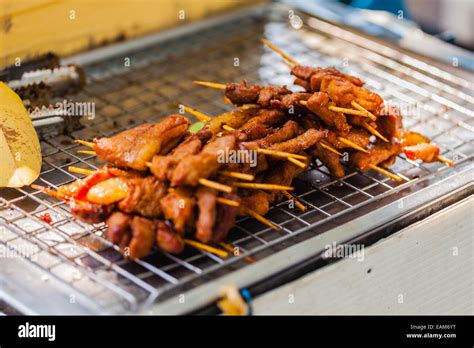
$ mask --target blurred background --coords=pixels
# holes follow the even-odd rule
[[[106,0],[2,0],[0,7],[0,68],[14,63],[15,59],[28,59],[52,51],[64,56],[132,38],[182,25],[267,1],[243,0]],[[437,50],[436,44],[447,42],[472,50],[474,46],[474,27],[473,21],[474,1],[470,0],[284,0],[280,1],[300,8],[326,19],[357,28],[370,34],[391,40],[403,47],[418,50],[425,55]],[[423,35],[420,29],[434,36],[435,40],[423,41]],[[443,48],[441,55],[450,56]]]

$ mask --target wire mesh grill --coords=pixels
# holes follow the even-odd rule
[[[38,184],[57,187],[81,176],[67,171],[69,164],[93,170],[103,164],[95,157],[77,153],[82,148],[72,140],[107,136],[144,122],[155,122],[164,116],[177,111],[177,103],[188,105],[212,116],[231,109],[223,100],[221,92],[192,85],[191,80],[224,82],[246,79],[252,82],[293,85],[289,70],[276,54],[263,47],[259,39],[265,36],[303,64],[331,66],[361,77],[368,85],[385,99],[418,106],[418,114],[404,118],[404,123],[410,129],[423,132],[441,147],[444,155],[459,162],[468,161],[474,153],[473,91],[468,78],[460,78],[381,45],[316,19],[303,16],[305,25],[295,31],[287,22],[255,15],[170,41],[86,66],[89,82],[83,93],[73,100],[96,103],[96,119],[82,119],[84,128],[71,134],[42,140],[43,165]],[[240,249],[240,254],[224,259],[209,253],[188,247],[181,255],[175,256],[157,250],[143,260],[125,260],[118,249],[103,238],[104,225],[89,225],[71,218],[67,205],[30,188],[0,190],[0,241],[8,249],[29,250],[28,260],[45,270],[44,282],[50,277],[61,280],[94,301],[107,311],[117,312],[136,311],[155,301],[161,301],[210,280],[249,265],[244,256],[251,255],[256,261],[322,232],[318,227],[330,221],[337,222],[363,213],[363,205],[395,193],[399,188],[412,185],[419,178],[449,169],[441,163],[421,164],[400,155],[392,170],[409,180],[400,184],[373,172],[360,173],[346,166],[347,176],[335,181],[321,164],[300,176],[295,183],[297,197],[309,208],[304,214],[285,201],[276,204],[266,217],[283,229],[277,232],[250,218],[241,218],[224,242]],[[53,221],[48,225],[40,217],[47,212]],[[310,232],[300,233],[310,225]]]

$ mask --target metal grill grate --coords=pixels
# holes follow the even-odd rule
[[[473,104],[472,77],[460,78],[384,46],[319,20],[301,15],[305,24],[299,31],[290,28],[276,9],[271,17],[252,15],[176,39],[86,65],[90,81],[84,92],[73,99],[96,103],[96,116],[94,120],[82,119],[84,128],[72,134],[42,140],[43,165],[38,184],[56,187],[74,180],[80,176],[67,172],[67,166],[72,165],[93,169],[103,164],[95,158],[77,153],[82,148],[72,140],[106,136],[147,121],[155,122],[169,113],[177,112],[177,103],[189,105],[212,116],[232,108],[223,102],[222,93],[193,85],[191,81],[195,79],[222,82],[246,79],[252,82],[292,85],[292,80],[287,67],[276,54],[263,47],[259,39],[265,36],[303,64],[332,66],[360,77],[385,99],[403,103],[420,104],[419,115],[404,118],[405,125],[411,129],[426,134],[443,149],[443,154],[461,164],[470,161],[474,153]],[[249,254],[257,261],[329,229],[330,223],[337,224],[365,213],[363,206],[389,196],[395,199],[399,190],[412,186],[423,178],[452,170],[441,163],[423,164],[408,160],[401,154],[393,167],[394,171],[410,181],[399,184],[374,172],[360,173],[348,167],[345,178],[333,180],[322,164],[300,176],[296,183],[296,194],[309,208],[306,214],[292,208],[284,201],[273,207],[266,217],[283,228],[278,233],[251,219],[243,218],[229,234],[226,243],[239,247],[241,255],[223,259],[212,254],[187,247],[183,254],[176,256],[156,251],[142,260],[131,261],[123,259],[118,249],[102,237],[104,224],[93,226],[71,219],[67,205],[29,188],[0,190],[0,243],[9,249],[26,248],[31,251],[27,258],[44,271],[44,283],[53,278],[60,281],[98,306],[104,312],[134,312],[147,307],[152,302],[165,300],[230,272],[250,266],[243,258]],[[48,212],[54,220],[51,224],[44,223],[39,217]],[[124,58],[129,58],[132,66],[124,67]]]

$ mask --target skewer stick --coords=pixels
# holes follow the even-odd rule
[[[455,162],[441,155],[439,155],[438,154],[437,159],[440,161],[448,165],[449,166],[454,166],[455,164]]]
[[[224,204],[229,206],[238,207],[240,206],[240,203],[236,201],[229,199],[228,199],[221,197],[217,197],[216,200],[219,203]]]
[[[347,139],[342,137],[338,137],[338,140],[347,145],[357,150],[363,152],[368,153],[370,152],[363,148],[351,141]]]
[[[287,158],[291,157],[297,159],[303,160],[307,160],[309,159],[305,156],[292,153],[279,151],[266,149],[260,148],[259,147],[256,151],[263,154],[270,155],[277,157]]]
[[[327,107],[329,108],[327,109],[337,112],[364,117],[365,117],[373,119],[369,116],[368,112],[364,111],[339,107],[332,105]]]
[[[252,189],[273,190],[279,190],[277,191],[288,190],[294,190],[294,187],[282,185],[273,184],[257,183],[249,183],[237,182],[232,184],[235,187]]]
[[[95,151],[87,150],[79,150],[78,153],[86,154],[89,155],[96,156],[96,152]]]
[[[78,139],[73,141],[75,142],[88,147],[92,148],[96,145],[92,142],[85,141],[83,140]]]
[[[327,150],[332,152],[340,156],[343,156],[343,154],[332,147],[321,141],[320,144],[321,146]]]
[[[210,180],[202,178],[201,178],[198,180],[200,185],[205,186],[211,188],[227,193],[231,193],[232,191],[232,187],[226,185]]]
[[[216,255],[221,257],[222,258],[227,258],[229,255],[226,251],[218,249],[206,244],[200,243],[196,241],[188,239],[184,239],[184,242],[189,245],[198,249],[209,252]]]
[[[66,200],[67,198],[66,196],[62,195],[55,190],[51,188],[38,185],[34,184],[31,184],[30,187],[38,191],[45,193],[54,198],[62,200]]]
[[[178,105],[184,109],[184,110],[193,115],[200,121],[206,123],[212,120],[212,117],[209,116],[194,109],[189,107],[182,104]],[[227,131],[235,131],[235,129],[229,126],[225,125],[223,125],[222,128]]]
[[[374,128],[372,126],[365,122],[363,122],[362,126],[372,134],[384,141],[387,142],[389,142],[390,141],[386,138]]]
[[[248,208],[244,206],[242,206],[242,207],[247,214],[251,217],[262,223],[267,226],[275,230],[280,231],[282,230],[282,228],[276,225],[258,213],[253,210]]]
[[[256,108],[260,108],[261,106],[257,104],[245,104],[241,106],[240,109],[245,111],[246,110],[254,109]]]
[[[69,172],[86,175],[89,175],[93,173],[95,171],[91,170],[82,168],[71,166],[69,166],[68,169]]]
[[[287,160],[292,163],[298,166],[303,169],[306,169],[307,168],[307,164],[300,161],[294,158],[290,157],[288,157]]]
[[[235,247],[234,247],[231,245],[223,242],[219,242],[219,245],[226,250],[235,255]],[[250,263],[255,263],[256,261],[256,260],[249,256],[247,256],[243,259]],[[236,256],[238,256],[237,254]]]
[[[363,107],[354,100],[351,103],[352,106],[357,109],[361,111],[366,112],[369,118],[371,118],[372,121],[376,121],[377,119],[377,117]]]
[[[278,53],[285,59],[289,62],[296,66],[300,64],[299,63],[291,57],[276,46],[268,41],[268,40],[262,38],[261,41],[268,47]]]
[[[398,182],[402,182],[403,180],[401,177],[390,172],[383,168],[377,166],[373,164],[369,164],[370,168]]]
[[[179,107],[182,108],[189,113],[195,116],[199,121],[203,122],[207,122],[213,119],[211,117],[200,112],[196,110],[182,104],[179,104]]]
[[[225,90],[226,89],[226,85],[224,84],[210,82],[202,81],[193,81],[193,83],[194,83],[201,86],[209,87],[215,89]]]
[[[223,170],[218,173],[224,176],[230,177],[247,181],[253,181],[255,178],[255,176],[250,174],[238,173],[240,172],[227,171]]]
[[[295,197],[293,195],[286,191],[282,191],[283,195],[288,199],[293,201],[295,205],[301,212],[305,212],[307,211],[307,207],[304,205]]]
[[[235,129],[229,126],[224,124],[223,126],[222,124],[222,128],[225,130],[230,132],[235,131]]]

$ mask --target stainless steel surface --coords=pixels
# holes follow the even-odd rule
[[[267,314],[358,315],[474,315],[474,236],[472,232],[474,228],[474,195],[464,199],[372,245],[361,250],[357,258],[346,258],[309,274],[257,298],[252,302],[253,312],[257,315]],[[293,303],[288,300],[291,294],[294,299]]]
[[[287,67],[276,54],[263,47],[259,40],[264,35],[303,64],[334,66],[352,74],[359,75],[388,101],[417,102],[422,106],[418,117],[405,117],[405,125],[429,136],[440,145],[447,157],[455,158],[458,163],[453,169],[440,163],[422,164],[408,160],[401,154],[392,170],[408,178],[408,182],[398,184],[375,172],[359,173],[348,167],[346,177],[334,181],[321,164],[296,181],[296,193],[309,208],[304,214],[282,202],[273,207],[267,217],[282,228],[283,232],[276,232],[251,219],[242,218],[225,241],[240,248],[242,255],[223,259],[208,253],[188,248],[179,257],[156,251],[144,259],[132,261],[123,259],[118,249],[103,238],[104,225],[91,226],[72,219],[66,205],[29,188],[0,190],[0,246],[11,249],[20,246],[30,254],[23,258],[0,259],[0,297],[13,300],[28,313],[184,313],[209,303],[216,298],[219,284],[233,282],[241,286],[246,286],[305,258],[317,254],[325,241],[347,241],[446,195],[467,185],[471,179],[474,149],[472,75],[457,76],[384,46],[316,19],[298,13],[304,24],[300,30],[293,30],[287,21],[287,12],[274,7],[263,11],[247,12],[208,28],[201,24],[198,32],[182,30],[186,35],[161,34],[136,42],[122,44],[102,55],[93,53],[79,58],[86,66],[90,82],[77,100],[96,103],[96,119],[81,121],[86,127],[69,135],[42,140],[43,168],[38,184],[56,187],[73,180],[78,176],[67,171],[69,164],[92,169],[103,164],[96,158],[76,153],[82,148],[72,140],[106,136],[146,121],[156,121],[165,115],[176,112],[178,103],[186,104],[208,114],[217,114],[232,108],[222,100],[222,93],[193,85],[191,81],[196,79],[220,82],[245,79],[254,82],[292,85],[292,80]],[[73,297],[75,302],[52,307],[31,298],[60,299],[65,295]],[[50,226],[38,218],[47,211],[54,218]],[[250,265],[243,258],[250,254],[258,261]],[[32,279],[22,278],[18,274],[32,274]]]

